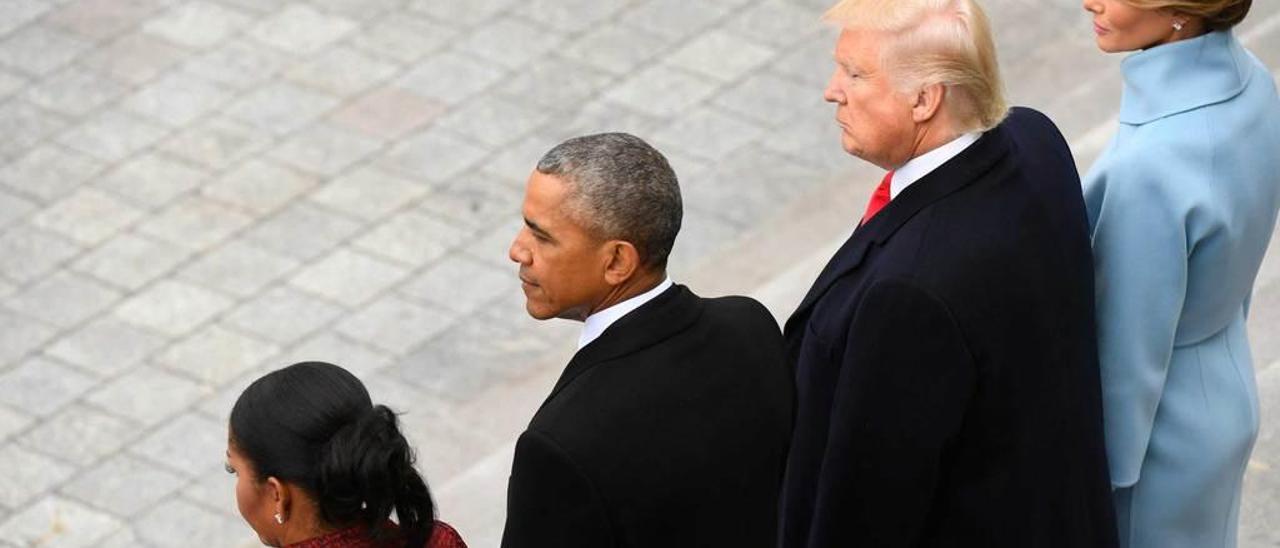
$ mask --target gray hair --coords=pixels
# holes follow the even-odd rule
[[[649,268],[664,269],[682,221],[682,201],[676,175],[663,155],[640,138],[624,133],[603,133],[572,138],[554,147],[541,158],[536,168],[541,174],[559,176],[569,187],[568,205],[570,215],[598,237],[628,241],[637,248],[642,264]]]

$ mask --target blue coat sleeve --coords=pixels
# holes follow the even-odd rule
[[[1099,356],[1101,370],[1106,443],[1113,486],[1129,487],[1138,481],[1173,351],[1179,321],[1186,293],[1189,249],[1186,223],[1189,197],[1180,194],[1170,179],[1175,176],[1152,160],[1130,157],[1111,162],[1112,170],[1104,176],[1105,189],[1094,217],[1092,239],[1094,254]]]

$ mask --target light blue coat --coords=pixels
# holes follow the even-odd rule
[[[1228,32],[1217,32],[1135,53],[1121,64],[1125,81],[1117,135],[1085,179],[1085,197],[1091,224],[1095,259],[1099,347],[1104,399],[1105,430],[1122,546],[1134,548],[1210,548],[1235,546],[1241,480],[1259,427],[1258,404],[1245,322],[1252,287],[1275,224],[1280,198],[1280,104],[1271,73]]]

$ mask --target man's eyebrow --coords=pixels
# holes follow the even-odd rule
[[[525,224],[533,231],[545,236],[550,236],[550,233],[541,227],[536,223],[526,217],[524,220]]]

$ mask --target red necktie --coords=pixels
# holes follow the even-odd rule
[[[890,170],[884,177],[882,181],[873,194],[869,202],[864,215],[860,224],[865,224],[890,202],[891,196],[890,188],[892,179],[894,172]]]

